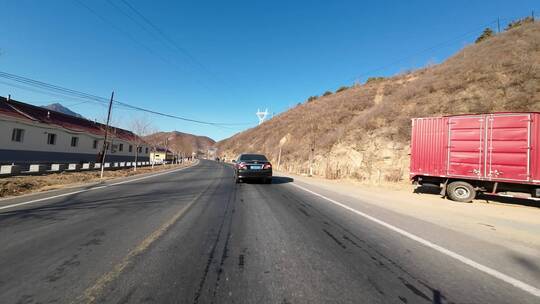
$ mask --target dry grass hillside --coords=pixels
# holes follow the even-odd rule
[[[266,153],[276,166],[280,144],[282,144],[281,170],[297,173],[306,173],[313,154],[314,174],[334,179],[348,177],[371,182],[398,181],[407,179],[410,127],[410,118],[451,114],[500,111],[540,111],[540,22],[531,22],[466,47],[443,63],[389,78],[378,79],[309,101],[279,115],[257,127],[245,131],[217,143],[220,153],[229,158],[243,151]]]
[[[200,136],[174,131],[172,132],[161,132],[155,133],[145,137],[144,139],[148,142],[154,145],[162,147],[166,147],[173,152],[182,153],[185,155],[191,155],[192,152],[201,153],[206,153],[207,149],[215,144],[214,140],[208,137],[204,136]]]

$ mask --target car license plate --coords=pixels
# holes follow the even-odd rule
[[[262,166],[258,165],[252,165],[250,168],[253,170],[258,170],[262,169]]]

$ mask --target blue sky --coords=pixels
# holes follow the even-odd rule
[[[113,109],[114,122],[126,128],[134,118],[146,116],[157,129],[165,131],[175,130],[222,139],[257,123],[256,108],[269,108],[272,112],[279,113],[313,95],[374,76],[386,76],[441,61],[475,39],[488,24],[496,29],[495,19],[500,16],[502,28],[511,19],[531,14],[532,9],[540,12],[540,3],[536,1],[256,1],[154,1],[126,0],[172,40],[177,48],[171,46],[128,8],[122,0],[58,0],[54,1],[0,0],[1,21],[0,30],[0,71],[18,75],[105,97],[114,89],[117,100],[158,111],[205,121],[241,123],[245,125],[224,128],[190,123],[118,108]],[[91,103],[83,103],[79,100],[52,96],[15,87],[0,79],[0,95],[39,105],[59,102],[90,119],[106,117],[106,107]]]

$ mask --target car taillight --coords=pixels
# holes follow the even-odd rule
[[[272,167],[273,166],[269,163],[268,163],[264,165],[263,169],[271,169]]]
[[[240,163],[238,163],[238,168],[241,169],[245,169],[247,168],[246,163],[242,162]]]

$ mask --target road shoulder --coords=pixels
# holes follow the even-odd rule
[[[386,189],[379,187],[371,187],[341,180],[337,181],[314,177],[308,177],[280,172],[276,174],[293,178],[295,182],[313,189],[321,189],[350,197],[364,204],[370,204],[421,220],[452,230],[472,236],[491,243],[499,245],[531,255],[540,255],[540,208],[516,205],[492,204],[479,201],[471,204],[456,203],[442,198],[437,195],[413,193],[413,186],[409,190],[401,189]]]

